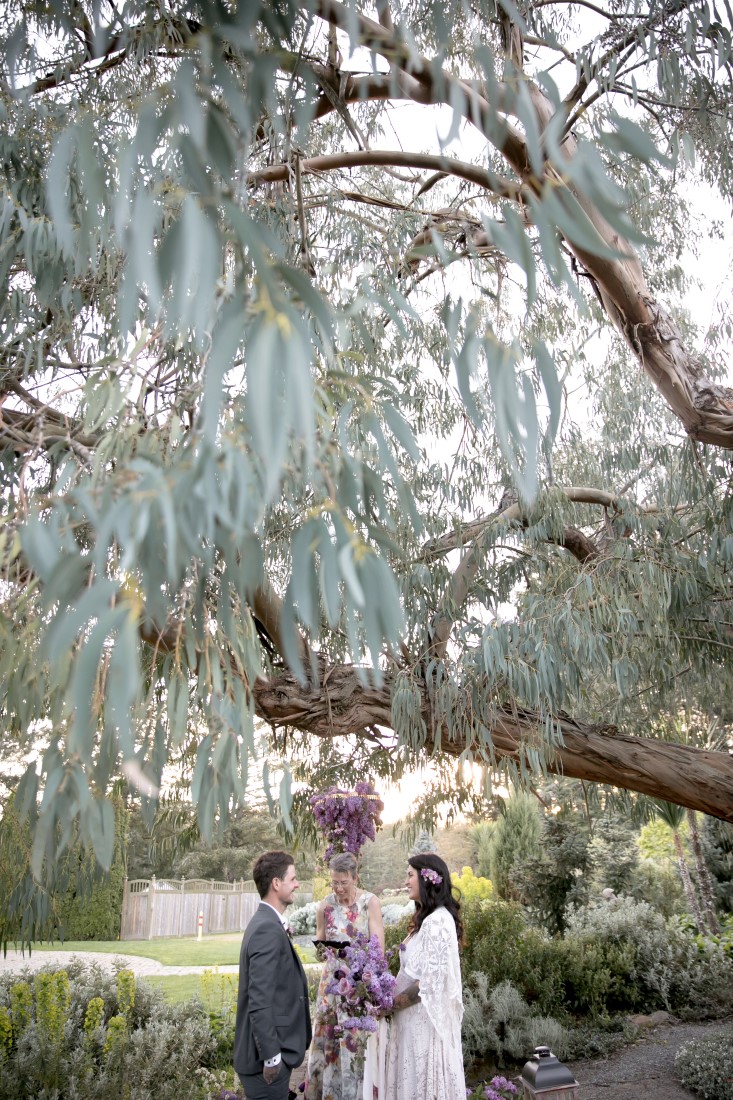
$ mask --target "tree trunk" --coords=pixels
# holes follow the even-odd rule
[[[697,926],[698,932],[704,934],[707,930],[705,924],[684,853],[679,831],[675,829],[673,833],[675,847],[680,875],[690,911]]]
[[[691,845],[695,861],[697,879],[699,884],[703,907],[707,925],[710,932],[715,935],[720,934],[720,926],[717,916],[713,887],[708,867],[703,854],[696,817],[696,812],[688,807],[687,815],[690,831]]]
[[[613,725],[590,725],[564,716],[559,722],[564,742],[548,762],[548,769],[554,773],[631,790],[684,806],[733,823],[733,758],[729,753],[700,750],[689,746],[624,736]],[[375,727],[394,729],[391,708],[391,677],[385,674],[379,687],[368,672],[348,665],[334,665],[325,671],[318,686],[301,685],[293,675],[285,671],[269,679],[259,678],[253,687],[257,714],[273,726],[288,726],[325,738],[373,733]],[[518,760],[525,746],[536,745],[543,729],[536,714],[516,708],[499,708],[491,735],[495,757]],[[434,748],[457,757],[468,747],[476,760],[490,761],[488,746],[483,752],[477,739],[469,745],[458,736],[451,740],[446,728],[429,733],[423,751],[427,756]],[[429,732],[433,727],[426,685],[414,682],[420,697],[421,716]]]

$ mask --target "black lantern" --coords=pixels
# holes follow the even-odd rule
[[[547,1100],[577,1100],[579,1095],[578,1084],[569,1068],[562,1064],[546,1046],[535,1047],[534,1056],[525,1064],[520,1079],[523,1086],[523,1100],[534,1100],[534,1098],[547,1098]]]

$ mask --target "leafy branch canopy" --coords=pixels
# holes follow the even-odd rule
[[[502,763],[522,775],[547,769],[671,800],[733,821],[732,764],[725,747],[732,622],[728,581],[733,543],[729,451],[733,446],[733,392],[722,384],[731,323],[726,312],[705,335],[679,308],[691,222],[684,186],[692,180],[731,199],[731,14],[728,5],[672,0],[601,4],[310,0],[175,3],[48,0],[14,5],[0,15],[0,469],[2,473],[0,668],[5,735],[22,746],[47,738],[40,772],[30,764],[14,797],[34,830],[33,872],[42,879],[75,823],[103,866],[110,863],[115,829],[109,786],[121,774],[152,811],[168,759],[192,755],[192,794],[204,834],[245,792],[256,716],[270,723],[284,816],[290,815],[290,780],[396,774],[415,761]],[[666,739],[683,711],[688,744]],[[694,739],[694,730],[716,728],[724,740]],[[583,413],[568,394],[583,385]]]

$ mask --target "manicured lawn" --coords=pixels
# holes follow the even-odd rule
[[[205,975],[147,976],[140,980],[162,990],[165,1000],[172,1004],[198,997],[209,1011],[213,1010],[222,1011],[229,1006],[234,1007],[236,1002],[238,975]]]
[[[200,943],[194,938],[165,938],[149,940],[111,941],[71,941],[33,944],[33,951],[54,953],[60,951],[77,953],[96,952],[117,955],[136,955],[156,960],[163,965],[178,966],[204,966],[208,967],[238,964],[242,937],[242,933],[229,933],[223,935],[204,937]],[[305,961],[316,962],[315,950],[310,945],[304,949]]]
[[[237,933],[204,937],[200,943],[194,938],[165,938],[149,940],[111,941],[71,941],[34,944],[33,950],[46,952],[69,951],[76,953],[93,952],[141,956],[156,960],[164,965],[183,966],[202,966],[233,965],[238,964],[242,935]]]

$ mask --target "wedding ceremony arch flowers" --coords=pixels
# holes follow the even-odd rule
[[[332,979],[326,987],[325,992],[334,997],[337,1020],[336,1031],[340,1034],[346,1031],[376,1032],[379,1017],[393,1010],[395,978],[390,972],[387,959],[376,936],[369,937],[363,933],[359,933],[352,944],[337,950],[338,958],[344,962],[334,970]]]
[[[367,780],[356,783],[354,790],[344,790],[334,786],[312,796],[309,800],[318,826],[324,834],[328,843],[324,858],[327,863],[334,855],[347,852],[357,855],[366,841],[375,839],[376,831],[381,825],[380,815],[384,805],[374,786]]]

